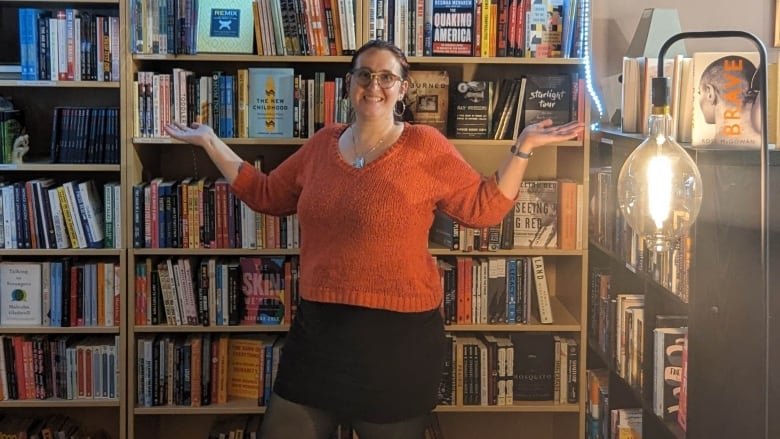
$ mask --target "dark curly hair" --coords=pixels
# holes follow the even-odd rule
[[[356,51],[351,60],[350,70],[355,69],[357,61],[360,55],[369,50],[373,49],[386,50],[392,53],[397,60],[401,68],[401,75],[402,80],[407,80],[410,72],[410,67],[407,59],[404,53],[396,46],[389,42],[382,40],[370,40],[364,44]]]

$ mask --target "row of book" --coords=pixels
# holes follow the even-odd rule
[[[0,335],[0,395],[2,400],[60,399],[65,400],[92,399],[119,399],[118,375],[120,368],[120,359],[117,354],[118,336],[91,336],[87,337],[38,335],[33,336],[13,335]]]
[[[279,354],[284,344],[284,336],[268,334],[254,335],[210,334],[192,334],[187,336],[161,335],[153,337],[140,337],[137,341],[136,373],[137,377],[136,404],[143,407],[166,406],[187,406],[196,407],[227,403],[235,399],[250,399],[262,406],[266,405],[269,399],[278,364]]]
[[[92,164],[119,164],[121,156],[120,141],[120,115],[119,108],[113,107],[56,107],[53,111],[50,157],[51,163]]]
[[[465,406],[471,405],[492,406],[514,405],[514,401],[550,401],[556,404],[576,404],[579,399],[577,364],[579,356],[579,345],[574,338],[544,333],[517,333],[508,335],[479,334],[475,335],[447,334],[448,350],[439,391],[439,404]]]
[[[570,250],[582,248],[582,232],[585,208],[582,201],[582,185],[570,180],[529,180],[522,182],[514,209],[508,213],[500,224],[490,227],[478,229],[463,226],[448,216],[437,211],[429,235],[429,240],[433,243],[452,250],[469,251],[494,251],[500,249],[527,248],[557,248]]]
[[[258,68],[237,69],[235,74],[218,71],[202,75],[180,68],[174,68],[170,74],[145,71],[137,72],[133,89],[139,91],[133,100],[136,137],[155,137],[166,136],[163,127],[173,121],[188,125],[194,121],[209,124],[220,137],[261,138],[276,138],[311,137],[316,130],[327,124],[335,122],[347,122],[349,113],[349,103],[343,92],[343,78],[339,77],[326,81],[324,72],[315,72],[313,78],[305,78],[290,68]],[[269,94],[274,95],[273,99],[268,99]]]
[[[298,257],[264,257],[214,258],[191,258],[167,259],[156,262],[149,258],[136,264],[135,285],[135,324],[140,325],[192,325],[215,326],[252,325],[276,325],[289,324],[295,315],[298,298]]]
[[[121,269],[118,263],[111,261],[83,261],[70,258],[40,262],[30,262],[4,261],[0,262],[0,327],[31,326],[58,327],[117,327],[120,322],[120,283]]]
[[[107,182],[102,187],[103,197],[101,197],[96,182],[92,180],[75,180],[59,182],[51,178],[41,178],[27,181],[9,182],[0,182],[0,217],[3,221],[0,225],[0,247],[8,249],[55,249],[78,248],[122,248],[120,186],[118,182]]]
[[[131,3],[131,48],[133,53],[146,54],[244,53],[255,53],[259,55],[274,56],[310,55],[314,56],[341,55],[353,53],[357,48],[354,2],[334,1],[317,2],[309,0],[242,0],[234,2],[227,9],[223,3],[212,0],[186,1],[136,0]]]
[[[586,406],[586,439],[643,439],[643,409],[635,407],[631,408],[612,408],[610,399],[609,374],[608,369],[592,369],[586,371],[587,390],[589,397]]]
[[[501,258],[439,257],[437,261],[444,291],[442,307],[445,323],[449,325],[470,324],[526,324],[531,321],[532,309],[541,323],[552,323],[554,319],[550,303],[550,296],[542,257],[511,257]]]
[[[14,143],[18,137],[22,134],[24,126],[24,116],[21,110],[17,109],[2,109],[0,112],[0,164],[7,164],[12,163],[12,156]]]
[[[263,416],[254,415],[229,415],[216,420],[209,430],[207,439],[258,439]],[[351,424],[343,422],[336,426],[334,430],[327,439],[359,439],[356,432]],[[431,429],[433,428],[430,424],[427,428]],[[426,439],[429,437],[426,431]]]
[[[412,56],[418,56],[547,57],[580,57],[582,52],[582,21],[585,17],[583,3],[577,0],[544,0],[540,1],[520,0],[487,1],[479,0],[458,1],[452,0],[372,0],[369,5],[369,38],[388,40]]]
[[[683,381],[685,373],[687,333],[688,320],[686,316],[659,314],[654,317],[653,326],[649,327],[644,311],[645,296],[641,294],[625,293],[615,294],[610,291],[610,280],[611,274],[608,270],[596,268],[591,271],[591,285],[589,293],[589,327],[595,342],[595,347],[608,359],[613,362],[615,373],[640,393],[647,388],[646,381],[652,380],[652,397],[654,413],[665,421],[678,422],[680,415]],[[646,342],[653,343],[652,358],[644,358]],[[652,370],[652,376],[645,376],[646,370]],[[653,364],[652,369],[647,369],[646,364]],[[645,340],[648,335],[652,335],[652,340]]]
[[[10,413],[0,414],[0,437],[6,437],[10,439],[27,438],[67,438],[90,439],[107,439],[109,436],[103,431],[91,431],[74,419],[64,414],[52,414],[40,417]]]
[[[178,181],[155,178],[148,182],[143,182],[133,186],[133,243],[135,248],[237,248],[280,249],[300,247],[300,228],[296,214],[279,217],[255,212],[234,195],[225,179],[188,178]]]
[[[723,145],[739,148],[758,148],[761,144],[761,111],[758,97],[762,92],[767,94],[769,126],[765,127],[770,145],[777,142],[777,97],[778,63],[770,63],[766,66],[768,90],[763,90],[763,81],[759,79],[759,54],[755,52],[724,52],[696,52],[691,56],[676,55],[665,58],[662,70],[664,75],[670,81],[669,108],[672,119],[672,133],[679,142],[688,142],[693,146]],[[650,57],[623,57],[621,131],[628,133],[646,133],[648,117],[651,113],[651,80],[658,75],[658,59]],[[715,100],[715,95],[725,97]],[[715,103],[721,106],[715,111]]]
[[[56,10],[49,10],[33,8],[18,8],[21,75],[21,80],[84,81],[119,81],[120,36],[119,17],[115,15],[106,15],[101,12],[69,8]]]

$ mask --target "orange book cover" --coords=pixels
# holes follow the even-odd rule
[[[262,379],[262,369],[264,349],[262,339],[251,337],[233,337],[229,339],[227,374],[227,397],[249,398],[257,400],[258,396],[258,384]]]
[[[202,392],[201,390],[202,370],[202,349],[203,345],[202,340],[202,335],[198,334],[190,336],[191,356],[191,389],[190,387],[191,403],[191,407],[201,407]]]
[[[559,180],[559,198],[558,229],[558,248],[566,250],[572,250],[576,248],[577,208],[577,183],[571,180]]]

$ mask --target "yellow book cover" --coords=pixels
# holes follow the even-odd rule
[[[263,341],[257,338],[241,337],[230,337],[228,344],[228,380],[227,393],[228,397],[251,398],[255,400],[258,398],[258,385],[262,371],[262,356],[264,352]]]
[[[252,5],[252,0],[200,0],[198,7],[197,53],[252,53],[254,40],[254,19]]]

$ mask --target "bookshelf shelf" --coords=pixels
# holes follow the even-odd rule
[[[16,400],[0,401],[0,409],[21,408],[19,409],[46,408],[56,409],[73,408],[116,408],[120,406],[120,400],[116,399],[99,399],[95,400],[83,399],[66,400],[58,399],[47,399],[43,400]]]
[[[140,54],[133,54],[131,58],[135,61],[164,61],[187,62],[197,62],[202,63],[225,62],[229,63],[240,62],[248,62],[277,63],[282,64],[293,63],[297,64],[304,63],[350,63],[351,57],[347,56],[264,56],[245,54],[247,55],[211,54],[183,55],[162,55]]]
[[[135,328],[135,333],[229,333],[263,333],[286,332],[289,330],[289,325],[246,325],[224,326],[199,326],[185,325],[179,326],[155,325],[137,326]]]
[[[257,406],[257,401],[246,398],[237,398],[222,404],[215,404],[207,406],[196,407],[182,406],[165,406],[141,408],[134,408],[134,415],[200,415],[261,414],[266,412],[266,406]]]
[[[74,256],[72,257],[87,256],[118,257],[125,252],[121,249],[0,249],[0,257],[9,256],[23,256],[47,258],[62,256]]]
[[[455,57],[438,56],[434,57],[408,57],[409,64],[424,64],[445,65],[480,65],[484,64],[499,65],[507,64],[512,66],[525,65],[566,66],[578,66],[583,63],[583,59],[573,58],[527,58],[505,57],[490,57],[486,58],[480,57]]]
[[[18,334],[50,334],[54,333],[59,334],[119,334],[121,328],[115,327],[46,327],[37,326],[35,327],[8,326],[0,326],[0,333],[5,334],[9,334],[13,333]]]
[[[58,4],[56,3],[77,4],[82,4],[105,5],[116,5],[120,3],[120,0],[23,0],[11,1],[5,0],[2,2],[9,3],[29,3],[27,4],[41,3]]]
[[[454,256],[477,257],[499,257],[522,256],[535,256],[539,255],[546,256],[582,256],[588,249],[569,250],[551,249],[540,249],[532,248],[526,249],[520,248],[509,250],[485,251],[456,251],[438,247],[433,247],[428,250],[435,256]]]
[[[110,173],[115,173],[120,171],[120,164],[59,164],[41,160],[37,161],[26,162],[22,164],[0,164],[0,171],[7,172],[90,172],[99,173],[103,172]]]
[[[84,81],[59,81],[37,80],[0,80],[0,87],[17,87],[56,88],[95,88],[116,89],[120,88],[120,82]]]
[[[579,332],[582,328],[578,320],[565,306],[558,298],[553,296],[551,300],[552,313],[554,317],[554,324],[541,324],[536,317],[532,314],[531,323],[525,324],[508,324],[450,325],[446,326],[447,330],[453,332]]]
[[[279,146],[291,145],[296,146],[302,145],[307,139],[294,138],[274,139],[248,138],[224,138],[223,141],[229,145],[256,145]],[[189,145],[178,140],[167,137],[156,137],[152,138],[142,137],[134,137],[133,142],[140,145],[149,144],[160,144],[183,145]]]
[[[133,249],[134,256],[219,256],[273,256],[300,255],[300,249],[240,249],[230,248],[200,249],[161,248],[160,248],[152,249]]]
[[[517,412],[559,413],[575,413],[579,411],[579,404],[554,404],[549,401],[515,401],[513,405],[501,406],[489,406],[467,405],[456,406],[440,405],[435,408],[435,411],[443,413],[452,412],[466,412],[473,413],[477,412],[486,413]]]

